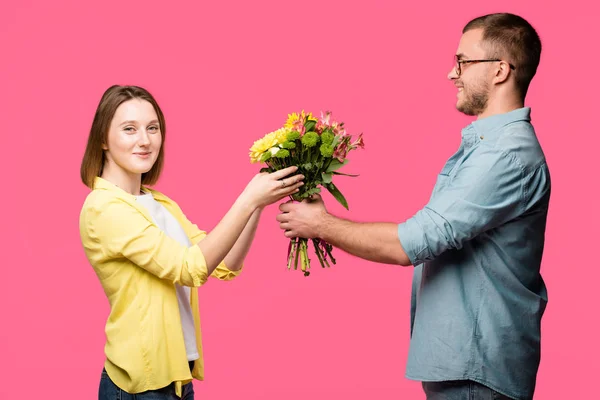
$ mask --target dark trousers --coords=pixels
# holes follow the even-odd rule
[[[147,391],[135,394],[130,394],[119,388],[109,377],[106,371],[103,368],[99,390],[99,400],[194,400],[194,390],[191,382],[182,386],[182,396],[180,399],[175,393],[175,385],[171,384],[161,389]],[[190,364],[190,371],[192,370],[194,363],[193,360]]]
[[[465,380],[460,381],[426,382],[422,382],[423,388],[425,392],[427,400],[511,400],[510,398],[499,393],[483,385],[473,381]]]

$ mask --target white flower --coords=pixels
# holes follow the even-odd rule
[[[273,146],[275,147],[272,147],[268,150],[271,152],[271,156],[274,157],[279,151],[280,149],[281,148]]]

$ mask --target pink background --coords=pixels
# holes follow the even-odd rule
[[[549,289],[550,301],[543,322],[543,352],[535,399],[589,399],[598,374],[598,260],[595,254],[598,235],[597,172],[591,168],[598,148],[598,24],[594,1],[503,1],[501,7],[486,6],[480,1],[419,2],[371,1],[354,4],[348,1],[258,2],[129,2],[32,1],[4,2],[0,8],[0,105],[3,137],[0,164],[3,205],[0,354],[0,399],[95,399],[103,361],[104,325],[109,305],[80,245],[77,217],[88,190],[79,182],[79,168],[94,110],[104,90],[114,83],[143,85],[155,95],[165,112],[168,130],[166,170],[157,188],[177,200],[190,219],[209,230],[215,225],[258,168],[249,164],[247,153],[252,141],[282,125],[288,112],[330,110],[354,133],[365,132],[366,151],[354,153],[345,171],[361,177],[336,180],[351,205],[347,213],[327,194],[325,198],[332,213],[361,221],[403,221],[425,204],[441,166],[460,144],[460,129],[471,120],[455,111],[455,88],[446,80],[464,23],[488,12],[509,11],[523,15],[538,29],[544,45],[541,64],[527,100],[554,179],[542,272]],[[243,275],[231,284],[212,281],[200,290],[207,381],[194,383],[198,399],[422,399],[420,384],[404,378],[409,336],[410,269],[372,263],[336,251],[339,263],[330,270],[314,269],[309,279],[285,268],[287,242],[275,223],[276,206],[266,210]]]

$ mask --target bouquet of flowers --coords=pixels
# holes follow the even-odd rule
[[[321,192],[321,187],[326,188],[341,205],[348,209],[348,203],[333,181],[333,176],[340,175],[354,177],[359,176],[339,172],[340,168],[348,163],[347,154],[356,148],[364,148],[362,133],[354,139],[347,133],[343,122],[338,123],[332,119],[331,112],[321,112],[321,118],[316,118],[304,111],[288,115],[287,121],[283,127],[268,134],[254,143],[250,150],[251,163],[263,162],[267,166],[260,171],[272,172],[291,166],[298,166],[298,172],[305,176],[304,185],[300,187],[300,191],[290,196],[295,201],[301,201]],[[309,276],[310,261],[308,254],[308,239],[300,238],[292,238],[288,248],[288,269],[298,269],[298,263],[305,276]],[[322,267],[330,267],[328,258],[335,264],[331,245],[320,239],[311,239],[318,259]]]

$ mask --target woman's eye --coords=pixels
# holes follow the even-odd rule
[[[152,126],[147,129],[151,132],[156,132],[158,131],[158,127],[154,126]]]
[[[134,131],[134,128],[132,127],[127,127],[123,129],[127,132],[130,133]]]

